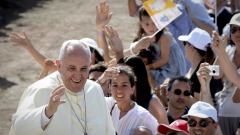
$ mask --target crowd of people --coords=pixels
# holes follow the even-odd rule
[[[40,135],[45,134],[49,135],[55,134],[74,135],[78,134],[91,135],[190,135],[240,135],[240,36],[240,14],[236,7],[228,8],[226,0],[217,0],[215,8],[203,2],[198,2],[191,0],[175,0],[175,5],[183,13],[155,35],[158,29],[148,13],[142,5],[145,0],[128,0],[129,15],[133,17],[138,16],[139,24],[139,29],[133,42],[125,49],[116,27],[109,26],[113,14],[110,11],[110,5],[106,2],[100,2],[96,7],[96,41],[91,38],[84,38],[66,41],[62,44],[57,61],[44,56],[35,48],[26,34],[11,33],[10,40],[13,45],[22,47],[27,50],[42,68],[38,81],[26,88],[20,100],[17,111],[12,117],[12,124],[9,135],[22,135],[29,134]]]

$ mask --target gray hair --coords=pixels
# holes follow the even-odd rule
[[[74,50],[74,48],[81,48],[82,52],[78,52],[81,53],[85,52],[85,54],[89,56],[90,59],[88,60],[91,60],[91,55],[90,48],[79,40],[68,40],[64,42],[61,47],[59,56],[59,60],[62,61],[65,54],[68,53],[68,50],[71,46]]]

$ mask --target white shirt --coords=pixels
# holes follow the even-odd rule
[[[157,134],[158,121],[157,123],[157,121],[147,110],[140,106],[135,102],[135,104],[134,108],[128,111],[127,114],[120,119],[119,120],[120,115],[120,111],[117,104],[116,103],[112,111],[112,118],[114,127],[118,135],[129,135],[132,129],[134,129],[140,126],[144,126],[148,128],[153,134]],[[111,97],[105,97],[106,101],[108,105],[109,110],[111,110],[114,104],[114,99]]]

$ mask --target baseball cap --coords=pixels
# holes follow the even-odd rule
[[[203,118],[209,118],[209,117],[213,119],[216,123],[218,120],[217,116],[217,112],[216,110],[213,106],[208,103],[200,101],[199,101],[195,103],[191,106],[191,107],[188,112],[188,114],[181,116],[184,118],[188,117],[189,116],[193,116]]]
[[[99,48],[97,44],[93,39],[89,38],[83,38],[79,41],[81,42],[88,46],[94,48],[97,52],[98,50],[98,52],[102,57],[104,52],[101,48]]]
[[[183,120],[179,119],[177,120],[176,120],[169,125],[164,124],[160,124],[158,127],[158,132],[162,134],[166,134],[169,128],[170,129],[176,131],[181,131],[187,134],[189,133],[188,130],[188,124],[186,120]]]
[[[229,24],[231,25],[232,24],[240,26],[240,13],[238,13],[234,15],[231,19]]]
[[[189,35],[182,35],[177,38],[181,41],[186,41],[188,42],[195,47],[201,50],[206,51],[207,49],[206,50],[207,45],[211,43],[211,38],[210,36],[206,31],[199,28],[195,28],[195,29],[191,31]]]

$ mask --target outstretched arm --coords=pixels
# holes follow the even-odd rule
[[[235,91],[232,98],[235,103],[240,103],[240,76],[235,66],[230,60],[225,50],[225,44],[224,40],[223,40],[219,37],[218,33],[214,31],[213,34],[213,48],[217,54],[218,56],[218,60],[221,68],[225,75],[228,79],[230,81],[235,84],[238,88]],[[225,39],[226,41],[226,38]]]
[[[54,61],[50,59],[45,59],[43,68],[38,78],[39,78],[39,80],[47,76],[49,72],[52,72],[57,70],[57,66],[56,66]]]
[[[114,51],[117,62],[118,61],[122,58],[124,57],[123,50],[123,46],[122,41],[119,37],[118,33],[117,33],[116,29],[112,28],[114,27],[108,26],[110,27],[106,26],[105,29],[105,34],[109,42],[109,44],[112,50]]]
[[[217,54],[218,56],[218,60],[221,68],[225,75],[228,79],[230,81],[235,84],[239,89],[240,87],[240,75],[239,75],[235,66],[230,60],[225,50],[225,46],[223,41],[222,40],[219,36],[217,32],[213,32],[213,48]]]
[[[197,72],[197,76],[199,81],[201,85],[200,100],[208,103],[212,105],[212,106],[214,105],[213,102],[210,91],[210,82],[212,78],[213,77],[209,75],[210,71],[208,68],[205,67],[210,65],[207,63],[201,63],[199,70]]]
[[[137,55],[137,54],[141,49],[145,49],[149,47],[152,42],[153,44],[153,40],[155,40],[155,37],[153,36],[146,36],[144,37],[143,37],[139,40],[135,42],[132,43],[128,49],[124,50],[124,55],[126,56],[133,55]]]
[[[190,10],[190,8],[186,3],[184,0],[181,0],[181,1],[186,8],[187,11],[193,22],[200,28],[207,31],[209,34],[213,33],[211,32],[215,30],[215,27],[210,24],[199,19],[195,16],[194,16]],[[199,10],[203,12],[206,12],[203,10],[207,10],[201,5],[200,5],[196,7],[198,11]]]
[[[139,7],[136,2],[135,0],[128,0],[128,3],[129,15],[133,17],[136,13],[137,12]]]
[[[24,32],[22,36],[17,34],[18,33],[12,33],[10,36],[10,40],[14,46],[18,46],[23,48],[27,50],[39,64],[43,67],[44,65],[44,61],[46,58],[46,57],[42,55],[39,51],[34,48],[34,46],[33,46],[28,38],[26,33]]]
[[[164,65],[168,63],[170,52],[170,40],[172,40],[172,37],[169,36],[171,35],[165,34],[160,38],[158,45],[159,43],[161,50],[161,54],[160,59],[159,59],[155,62],[151,64],[147,65],[147,69],[155,69],[159,68]]]
[[[112,16],[112,13],[109,13],[109,6],[106,2],[102,2],[97,6],[96,7],[96,20],[97,36],[97,42],[100,48],[104,50],[104,56],[103,54],[104,61],[110,61],[111,59],[110,54],[109,56],[109,51],[107,43],[105,36],[104,30],[105,24],[106,26],[109,22]]]

